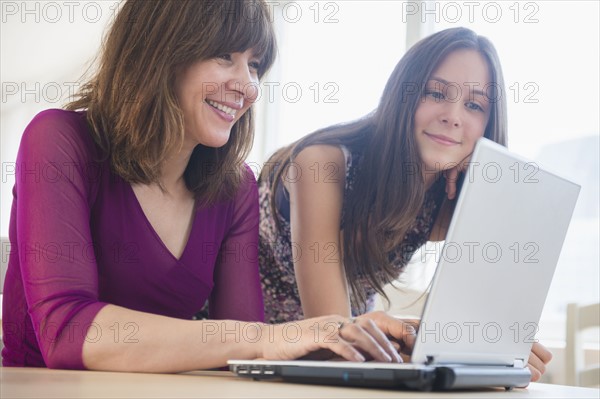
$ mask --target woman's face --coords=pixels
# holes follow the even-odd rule
[[[435,173],[452,168],[461,162],[466,161],[473,150],[476,142],[484,133],[489,119],[491,104],[485,93],[490,85],[490,74],[488,64],[480,53],[474,50],[464,49],[451,52],[434,71],[426,83],[424,94],[417,107],[414,120],[416,140],[422,161],[425,173]]]
[[[184,146],[192,148],[199,144],[216,148],[225,145],[229,139],[231,128],[256,100],[258,95],[258,69],[260,60],[255,57],[252,50],[248,51],[225,54],[215,58],[196,62],[177,75],[175,91],[180,105],[183,111],[185,130],[185,142]]]

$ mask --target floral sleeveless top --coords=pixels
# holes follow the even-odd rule
[[[279,184],[276,199],[277,214],[273,215],[270,203],[272,195],[271,182],[261,177],[259,181],[259,205],[260,209],[259,240],[259,264],[265,308],[265,321],[269,323],[281,323],[304,318],[294,271],[289,212],[289,198],[283,184]],[[391,263],[397,270],[399,276],[415,251],[427,241],[441,203],[443,190],[434,189],[439,184],[434,184],[427,194],[420,212],[401,244],[388,254]],[[353,190],[362,156],[361,150],[340,146],[345,155],[346,165],[344,199],[340,229],[343,229],[347,199]],[[351,308],[354,316],[373,310],[376,291],[365,277],[359,275],[359,284],[364,288],[367,295],[367,301],[358,308]],[[280,227],[278,231],[276,219]]]

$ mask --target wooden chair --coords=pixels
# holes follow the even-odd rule
[[[0,295],[3,291],[5,277],[8,265],[8,259],[10,252],[10,240],[6,237],[0,237]]]
[[[8,259],[10,252],[10,242],[7,237],[0,237],[0,298],[1,298],[3,292],[4,284],[5,277],[8,265]],[[2,319],[1,310],[0,311],[0,353],[3,349],[2,330],[1,323]],[[2,305],[2,300],[0,299],[0,310]],[[0,368],[2,364],[0,357]]]
[[[565,352],[566,364],[566,381],[567,385],[591,387],[600,385],[600,364],[595,364],[590,366],[586,366],[583,344],[583,331],[595,327],[600,327],[600,303],[596,303],[588,305],[581,305],[574,303],[570,303],[567,307],[566,346]]]

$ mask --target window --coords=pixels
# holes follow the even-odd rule
[[[277,149],[320,128],[353,120],[365,115],[376,108],[385,84],[394,67],[406,49],[406,25],[402,20],[402,2],[386,1],[283,1],[271,2],[278,37],[279,53],[276,66],[261,82],[262,92],[256,141],[251,160],[259,164]]]
[[[15,161],[22,133],[27,125],[38,112],[50,108],[60,108],[79,87],[79,79],[93,59],[101,45],[101,36],[118,9],[119,1],[108,1],[61,2],[41,1],[29,2],[1,1],[0,48],[1,93],[0,108],[0,158],[1,162],[0,207],[0,236],[7,237],[15,172]]]

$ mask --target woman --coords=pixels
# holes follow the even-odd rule
[[[398,278],[413,253],[428,240],[443,240],[453,209],[458,175],[467,162],[477,140],[482,136],[506,146],[506,106],[502,73],[498,57],[492,43],[465,28],[455,28],[436,33],[414,45],[399,62],[388,81],[378,108],[360,120],[319,130],[276,152],[268,163],[277,167],[263,170],[259,182],[261,216],[259,257],[267,320],[274,323],[328,314],[357,315],[372,311],[375,292],[384,295],[383,286]],[[541,370],[550,357],[547,351],[539,349],[541,358],[534,361],[536,370]]]
[[[264,317],[257,262],[258,232],[257,186],[252,174],[243,163],[253,140],[252,105],[257,97],[257,82],[273,62],[276,43],[265,2],[249,0],[215,2],[130,0],[123,5],[107,37],[98,70],[67,109],[41,112],[25,130],[19,151],[10,226],[11,251],[4,290],[3,313],[4,349],[2,354],[4,366],[38,366],[123,371],[170,372],[223,366],[229,358],[292,359],[324,348],[350,360],[365,360],[365,356],[384,361],[401,361],[385,334],[402,338],[401,324],[383,316],[374,322],[366,320],[344,327],[347,317],[331,316],[273,327],[260,323]],[[211,320],[193,321],[193,316],[209,300]],[[32,177],[31,170],[44,171]]]

